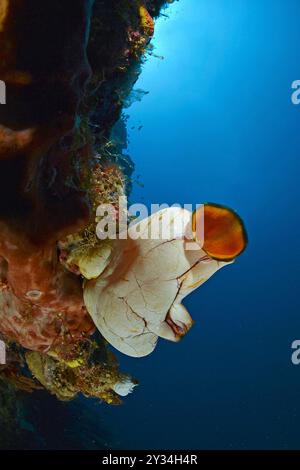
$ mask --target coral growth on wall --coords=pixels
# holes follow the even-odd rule
[[[95,327],[83,303],[81,265],[71,248],[95,250],[95,206],[129,191],[133,164],[124,152],[126,148],[126,132],[121,110],[137,79],[154,30],[154,19],[167,2],[160,0],[37,0],[0,0],[0,79],[6,83],[8,104],[0,106],[0,333],[8,348],[8,363],[0,368],[1,378],[19,389],[31,391],[43,386],[61,399],[70,399],[80,392],[88,396],[95,396],[109,403],[119,403],[123,383],[129,392],[136,383],[119,371],[117,363],[101,338],[93,339]],[[111,138],[114,125],[120,137],[119,141]]]

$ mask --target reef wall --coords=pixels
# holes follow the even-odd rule
[[[95,198],[98,203],[105,200],[108,190],[115,190],[114,184],[121,179],[124,192],[128,191],[132,162],[122,155],[123,145],[112,142],[111,133],[114,125],[119,121],[123,105],[140,73],[140,66],[154,31],[153,19],[167,2],[158,0],[45,0],[0,0],[0,79],[6,83],[6,104],[0,106],[0,332],[7,345],[15,343],[34,352],[55,356],[54,360],[75,361],[82,352],[82,346],[94,331],[94,325],[84,306],[80,273],[74,271],[65,264],[60,241],[87,228],[94,217]],[[76,390],[98,395],[81,381]],[[110,183],[110,188],[99,184],[99,176]],[[40,361],[32,356],[29,364],[37,366]],[[114,382],[118,380],[118,372],[113,364]],[[91,366],[84,355],[86,368]]]

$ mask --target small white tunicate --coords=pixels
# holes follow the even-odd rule
[[[126,377],[121,381],[115,384],[115,385],[113,388],[114,392],[118,394],[120,396],[125,397],[131,393],[132,393],[137,384],[134,384],[130,378],[131,377]]]
[[[42,297],[42,292],[38,290],[34,290],[27,292],[26,297],[31,300],[36,300],[40,299],[41,295]]]

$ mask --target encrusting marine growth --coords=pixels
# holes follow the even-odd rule
[[[120,371],[117,363],[105,340],[126,354],[140,357],[152,352],[159,337],[176,341],[188,331],[193,322],[182,304],[182,299],[220,268],[233,261],[246,247],[246,235],[240,219],[231,210],[210,204],[205,205],[205,236],[203,248],[194,232],[197,250],[187,251],[185,245],[186,230],[200,214],[171,209],[172,227],[184,220],[174,239],[164,239],[159,233],[156,240],[99,240],[96,233],[98,205],[112,204],[120,218],[118,200],[130,193],[133,165],[126,153],[126,125],[122,110],[138,77],[154,31],[154,20],[168,0],[33,0],[0,0],[0,78],[6,85],[6,104],[0,106],[0,337],[7,347],[7,363],[0,366],[0,378],[20,390],[32,391],[43,387],[63,401],[71,399],[80,393],[99,398],[109,404],[116,404],[136,387],[136,381]],[[148,223],[148,218],[137,225],[143,231]],[[154,214],[150,220],[155,223],[162,214]]]

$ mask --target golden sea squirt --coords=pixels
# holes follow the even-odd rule
[[[193,213],[185,209],[174,207],[164,209],[129,227],[127,239],[118,239],[111,257],[102,273],[97,279],[87,280],[84,287],[84,298],[86,307],[99,331],[108,342],[118,350],[130,357],[145,357],[154,351],[159,337],[175,342],[181,339],[189,330],[193,324],[192,318],[182,303],[183,299],[205,282],[220,269],[232,263],[246,247],[247,237],[244,226],[239,216],[230,209],[214,204],[205,204],[202,209]],[[200,238],[200,233],[195,228],[197,219],[202,217],[204,221],[204,239]]]

